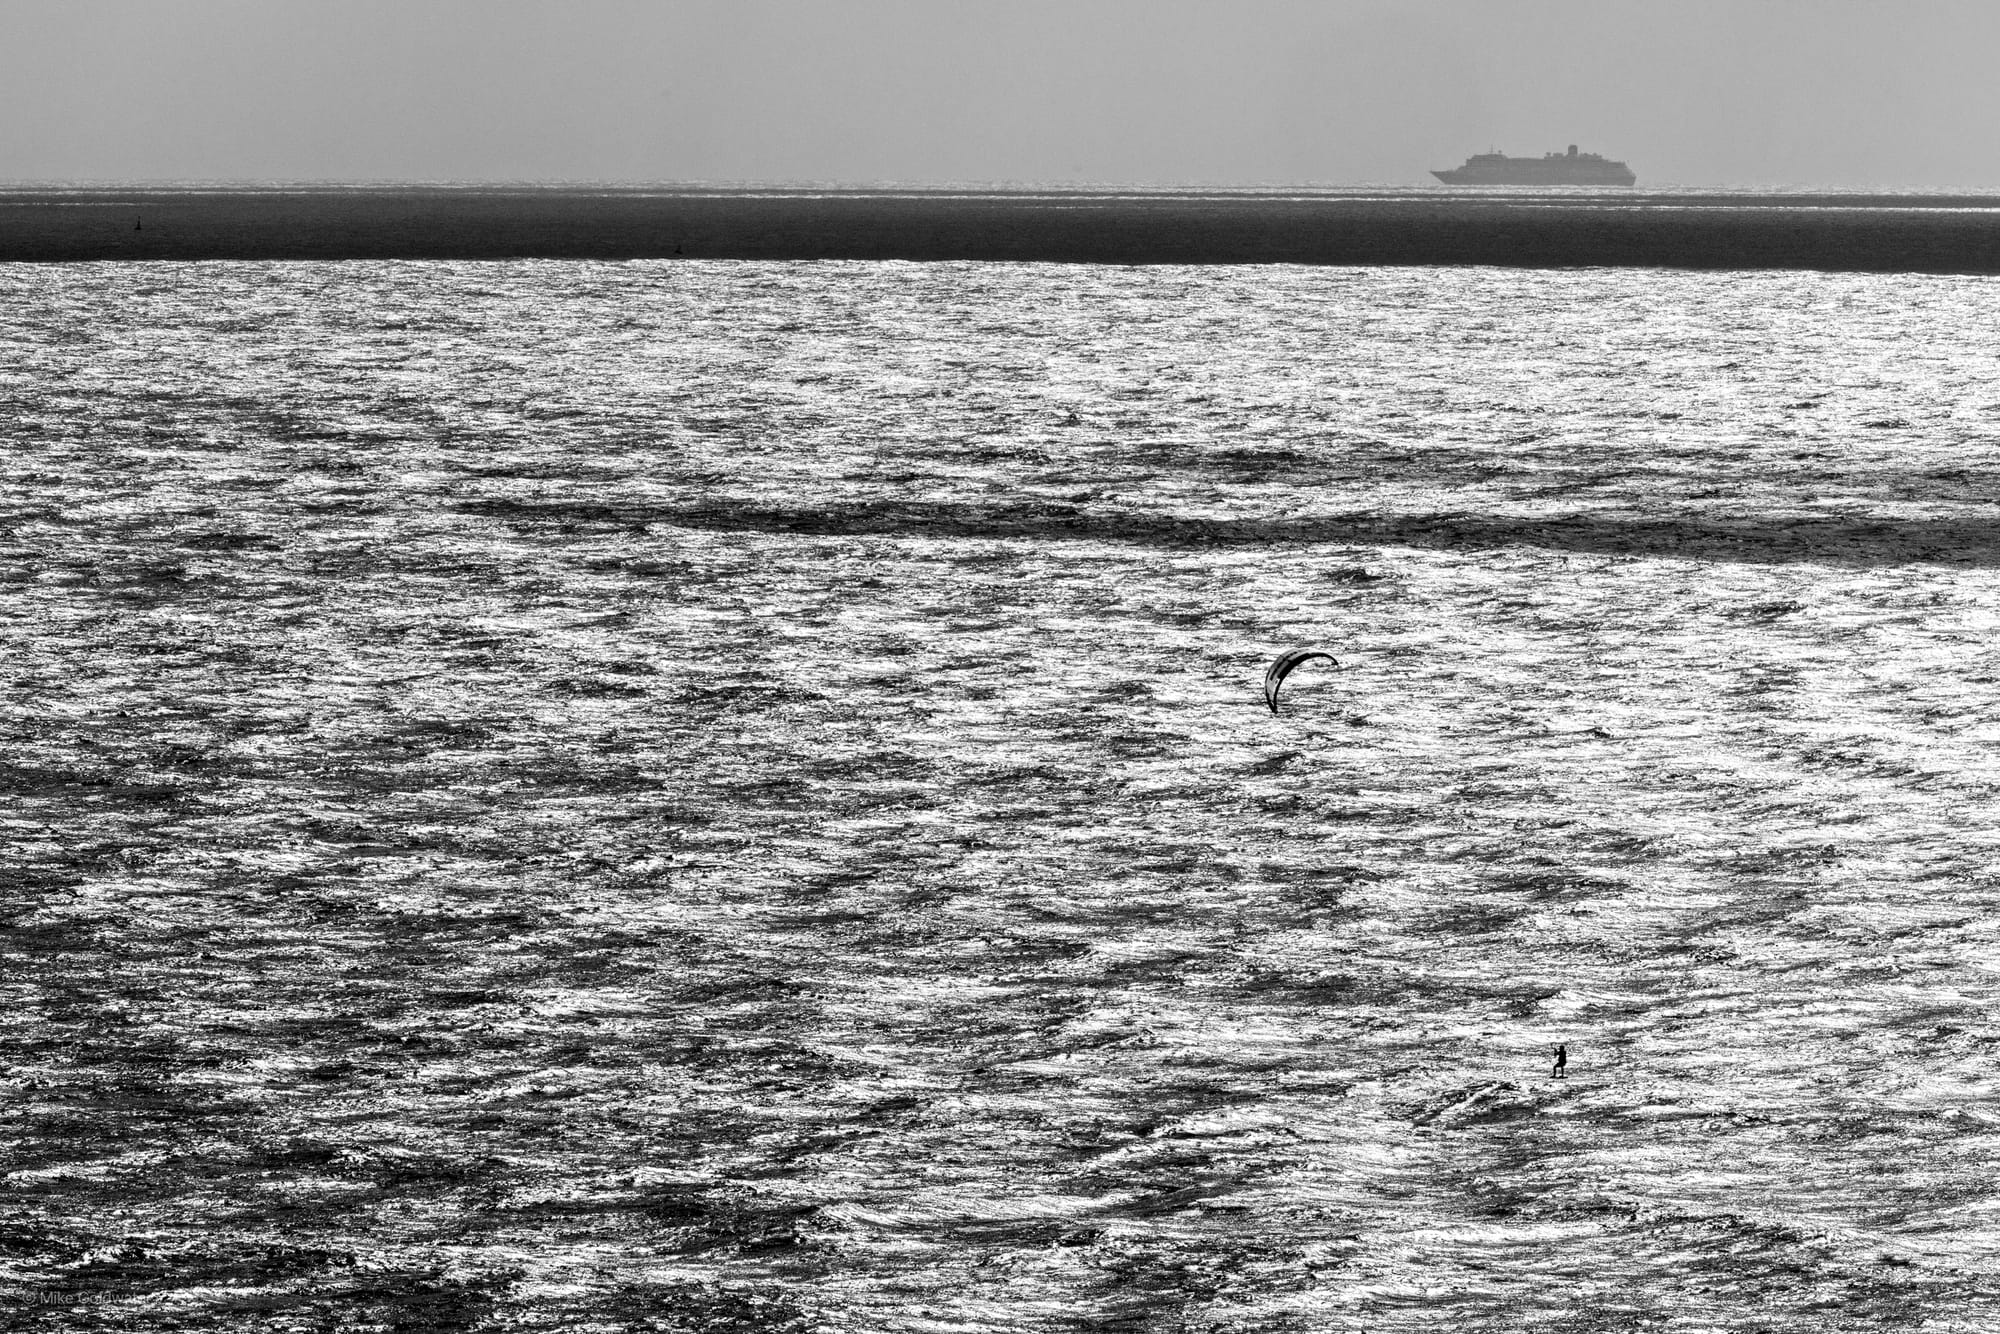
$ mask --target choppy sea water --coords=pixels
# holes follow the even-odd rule
[[[1282,1330],[1991,1329],[2000,1318],[2000,1029],[1991,1012],[2000,960],[1998,285],[1979,279],[1618,271],[695,264],[96,265],[0,270],[6,851],[0,863],[0,1306],[20,1329]],[[1298,671],[1275,718],[1258,693],[1265,662],[1294,645],[1335,653]]]

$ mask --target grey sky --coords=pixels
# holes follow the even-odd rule
[[[796,180],[1415,183],[1489,145],[1534,155],[1573,142],[1629,160],[1644,183],[2000,186],[2000,85],[1987,68],[2000,40],[2000,6],[1986,0],[894,0],[0,0],[0,179]]]

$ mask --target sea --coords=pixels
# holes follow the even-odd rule
[[[1285,1331],[1988,1331],[2000,1325],[2000,453],[2000,280],[1984,276],[1679,269],[730,261],[123,262],[0,266],[0,726],[0,1309],[15,1330]],[[1298,668],[1268,703],[1265,667],[1291,648],[1329,653]]]

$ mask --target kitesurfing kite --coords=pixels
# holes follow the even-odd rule
[[[1290,673],[1305,662],[1320,658],[1328,659],[1337,668],[1338,664],[1330,653],[1314,650],[1294,649],[1281,654],[1268,668],[1264,678],[1264,695],[1273,715],[1278,714],[1278,694],[1283,683]]]

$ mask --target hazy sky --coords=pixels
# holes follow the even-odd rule
[[[1573,143],[1628,160],[1645,183],[2000,186],[2000,2],[1974,0],[0,0],[0,179],[748,180],[1416,183],[1488,146],[1531,155]]]

